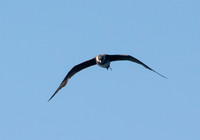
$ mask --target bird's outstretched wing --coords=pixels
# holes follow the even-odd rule
[[[142,65],[146,68],[156,73],[162,77],[164,78],[168,78],[164,76],[154,70],[139,60],[129,55],[107,55],[110,60],[110,61],[114,61],[127,60],[137,63]]]
[[[94,57],[93,59],[91,59],[82,63],[79,64],[73,67],[68,73],[58,88],[48,101],[50,101],[56,94],[60,89],[66,85],[68,81],[73,75],[82,70],[88,67],[92,66],[96,64],[96,61]]]

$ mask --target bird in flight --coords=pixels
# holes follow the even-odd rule
[[[93,58],[77,65],[72,68],[68,73],[55,92],[50,98],[48,101],[49,101],[56,95],[58,91],[66,85],[68,81],[73,75],[82,70],[89,67],[97,64],[99,66],[105,68],[110,68],[110,63],[113,61],[122,61],[126,60],[137,63],[142,65],[146,68],[156,73],[161,76],[161,77],[166,78],[166,77],[157,72],[139,60],[129,55],[112,55],[104,54],[100,54]]]

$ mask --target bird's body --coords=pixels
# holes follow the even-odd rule
[[[96,64],[101,67],[103,68],[107,68],[107,70],[110,66],[110,63],[113,61],[121,61],[126,60],[134,62],[142,65],[146,68],[152,71],[165,78],[166,78],[166,77],[160,74],[146,65],[142,62],[135,58],[129,55],[115,55],[99,54],[101,55],[97,55],[96,57],[84,62],[77,65],[72,68],[68,73],[64,79],[61,83],[57,90],[55,92],[51,97],[49,100],[50,101],[56,94],[60,89],[66,85],[68,81],[73,75],[82,70],[88,67],[92,66]]]

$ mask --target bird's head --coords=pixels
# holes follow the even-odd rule
[[[105,60],[106,55],[99,54],[101,55],[96,56],[96,60],[97,64],[102,64],[106,61]]]

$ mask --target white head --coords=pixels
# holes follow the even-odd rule
[[[104,63],[106,58],[104,57],[107,57],[103,54],[99,54],[101,55],[96,56],[96,60],[97,64],[101,64],[100,65]]]
[[[110,66],[110,61],[107,56],[108,55],[103,54],[99,54],[101,55],[96,56],[96,61],[97,65],[102,66],[100,67],[107,68],[107,70]]]

